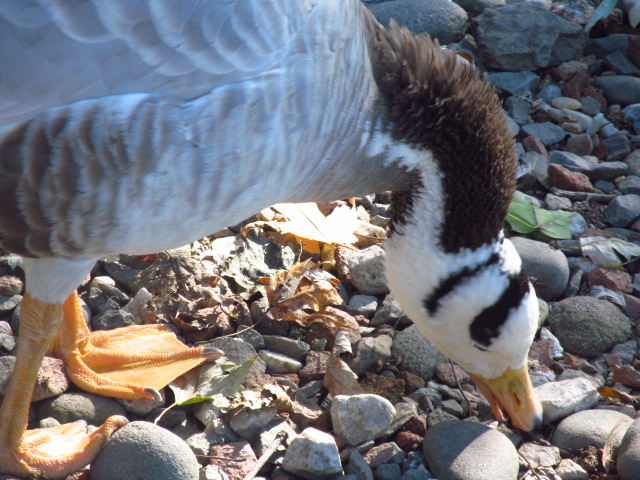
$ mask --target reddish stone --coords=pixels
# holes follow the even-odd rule
[[[552,73],[555,79],[558,80],[565,81],[572,77],[578,73],[588,73],[588,66],[586,63],[574,60],[567,62],[563,63],[554,69]]]
[[[593,149],[593,143],[591,137],[587,134],[580,134],[570,138],[567,142],[565,148],[566,151],[579,155],[590,155]]]
[[[8,275],[0,277],[0,295],[7,296],[12,296],[21,294],[23,290],[24,284],[20,278],[15,276]]]
[[[620,270],[602,267],[598,267],[589,272],[587,278],[589,285],[600,285],[612,290],[628,294],[633,293],[632,277],[627,273]]]
[[[453,388],[457,387],[458,383],[456,380],[456,375],[461,385],[470,383],[471,379],[467,373],[462,368],[457,365],[453,364],[453,368],[451,362],[441,362],[436,365],[435,372],[436,378],[445,384]]]
[[[613,354],[609,353],[605,353],[604,355],[603,353],[603,358],[606,362],[608,366],[611,370],[615,370],[617,368],[622,366],[621,360],[620,359],[618,355]]]
[[[400,450],[398,446],[393,442],[387,442],[373,447],[363,455],[364,459],[372,469],[374,469],[381,465],[389,462]]]
[[[414,417],[406,423],[402,430],[406,430],[415,434],[423,437],[426,433],[426,428],[427,414],[421,414],[415,417]]]
[[[589,78],[588,74],[584,72],[577,72],[570,78],[562,88],[562,92],[564,96],[570,97],[579,100],[583,97],[583,90],[587,85]]]
[[[531,135],[526,137],[522,141],[522,145],[526,152],[532,152],[530,151],[536,152],[543,155],[549,159],[549,155],[547,150],[538,137]]]
[[[314,380],[322,380],[327,371],[327,361],[329,354],[328,352],[319,352],[311,350],[307,355],[305,359],[305,364],[301,371],[298,374],[301,382],[304,384]]]
[[[540,366],[550,367],[553,363],[553,345],[554,343],[552,339],[541,339],[533,343],[529,351],[529,358],[537,361]]]
[[[351,281],[350,272],[348,267],[350,259],[354,252],[350,249],[345,247],[337,246],[334,251],[334,258],[336,266],[337,276],[341,283],[347,287],[351,286],[352,282]]]
[[[213,458],[211,460],[211,464],[217,466],[225,472],[230,480],[243,480],[247,474],[251,472],[257,462],[257,459],[248,441],[240,441],[238,442],[212,446],[210,450],[210,454]]]
[[[424,437],[415,434],[411,432],[405,431],[401,431],[396,435],[395,440],[396,444],[403,450],[416,450],[420,445],[424,439]]]
[[[550,164],[548,170],[549,176],[549,180],[552,186],[566,190],[584,192],[593,192],[593,187],[588,177],[580,172],[573,172],[559,165],[554,164]]]
[[[629,365],[624,365],[615,369],[613,375],[613,383],[617,382],[621,383],[626,386],[633,388],[640,388],[640,372]]]
[[[587,361],[582,358],[569,353],[565,351],[563,354],[563,362],[568,369],[578,370]]]
[[[360,327],[368,327],[370,323],[370,319],[363,315],[354,315],[353,317],[356,321]]]
[[[398,374],[398,378],[399,378],[405,381],[405,395],[409,395],[413,393],[420,388],[423,388],[426,384],[425,380],[421,377],[417,375],[407,371],[402,371]]]
[[[627,56],[636,66],[640,68],[640,35],[636,36],[630,36],[628,42],[627,52]]]
[[[609,154],[609,149],[607,145],[605,144],[601,144],[597,146],[592,150],[592,155],[596,157],[600,160],[604,160]]]

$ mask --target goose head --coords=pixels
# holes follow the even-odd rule
[[[394,24],[387,31],[374,25],[370,53],[381,102],[388,116],[377,141],[388,146],[387,159],[400,163],[411,174],[412,182],[392,193],[392,234],[386,245],[386,274],[391,291],[420,331],[442,352],[469,372],[500,421],[505,419],[502,409],[508,412],[514,425],[527,432],[541,422],[542,409],[533,389],[527,370],[527,357],[538,323],[538,300],[513,244],[506,238],[502,230],[509,203],[515,191],[516,168],[515,145],[496,94],[486,80],[480,78],[475,68],[454,54],[445,52],[426,36],[416,36]]]

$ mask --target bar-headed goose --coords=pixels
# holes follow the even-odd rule
[[[0,248],[23,256],[26,283],[15,369],[0,411],[0,473],[62,477],[90,462],[111,432],[127,420],[115,416],[88,436],[78,424],[26,431],[29,401],[43,356],[50,353],[63,359],[73,381],[87,391],[123,398],[153,397],[169,381],[218,352],[207,348],[190,349],[157,326],[140,326],[109,332],[89,332],[83,321],[75,291],[99,257],[113,253],[144,254],[177,247],[243,219],[266,206],[281,202],[319,201],[393,190],[393,235],[386,245],[388,281],[392,292],[418,327],[439,349],[470,372],[502,421],[502,405],[516,426],[527,431],[537,425],[542,413],[527,374],[527,352],[537,325],[537,299],[511,243],[503,236],[502,227],[515,182],[514,143],[493,90],[469,64],[442,50],[424,35],[417,37],[399,28],[383,29],[357,0],[170,0],[25,3],[21,0],[2,0],[0,10]]]

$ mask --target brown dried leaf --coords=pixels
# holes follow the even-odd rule
[[[352,328],[352,326],[347,319],[348,315],[347,313],[337,309],[331,309],[331,311],[325,308],[316,313],[309,315],[303,319],[303,325],[307,327],[316,322],[321,322],[326,326],[330,328]]]
[[[334,342],[332,353],[335,356],[339,356],[343,354],[348,353],[352,357],[353,355],[351,342],[347,331],[342,330],[338,332]]]
[[[295,321],[306,327],[316,321],[322,320],[322,318],[308,320],[308,317],[328,305],[342,305],[344,302],[340,296],[336,287],[340,283],[334,277],[318,268],[312,261],[308,260],[295,265],[288,270],[277,274],[273,277],[261,280],[265,286],[273,317],[280,321]]]
[[[323,385],[334,397],[338,395],[355,395],[365,393],[361,386],[359,385],[357,376],[342,359],[336,356],[330,356],[327,362],[327,372],[323,380]]]

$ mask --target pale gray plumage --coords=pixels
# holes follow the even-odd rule
[[[4,247],[31,256],[57,255],[95,257],[113,251],[135,253],[161,250],[179,245],[228,225],[272,203],[283,201],[324,200],[395,187],[403,177],[401,169],[368,159],[366,133],[375,117],[374,90],[362,16],[354,2],[339,2],[328,7],[307,2],[279,2],[252,0],[237,2],[200,2],[156,0],[147,2],[52,3],[47,10],[49,17],[26,18],[19,1],[3,2],[0,53],[12,68],[2,68],[0,121],[3,142],[17,137],[21,154],[11,162],[21,161],[23,171],[34,171],[21,186],[4,173],[4,185],[15,185],[2,196],[18,198],[27,223],[36,227],[28,232],[26,245],[21,250],[11,238],[4,240]],[[330,31],[339,19],[354,24],[354,36]],[[336,49],[351,55],[334,55]]]

